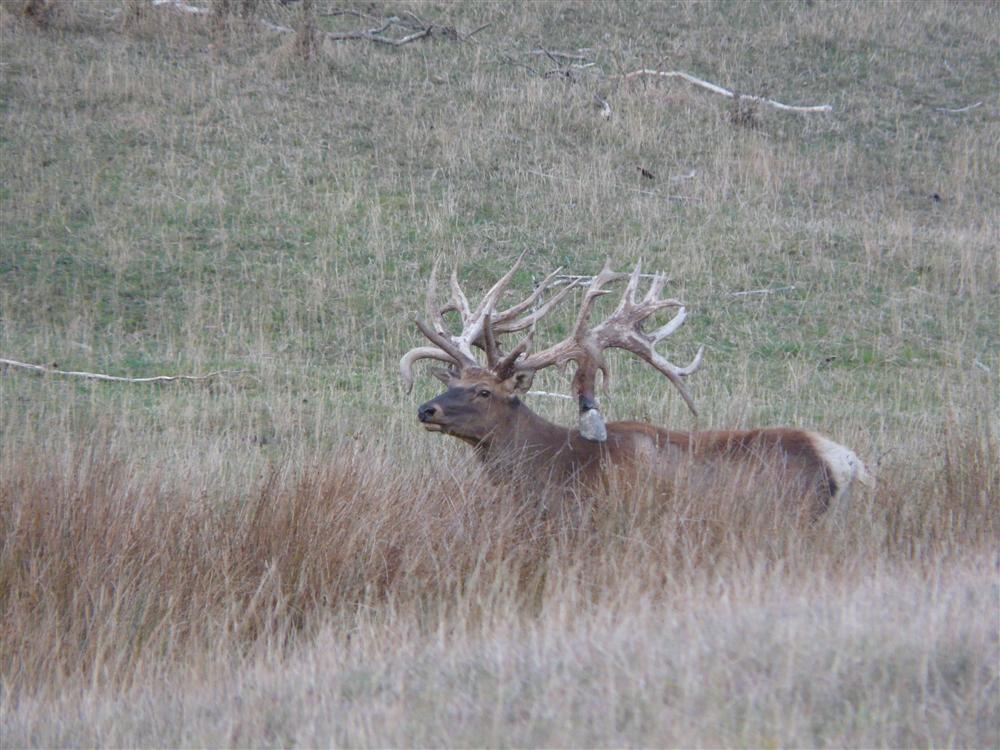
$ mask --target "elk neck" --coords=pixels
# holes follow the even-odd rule
[[[501,467],[520,468],[523,473],[526,463],[542,466],[546,464],[552,464],[562,458],[567,458],[572,449],[574,431],[550,422],[534,412],[519,399],[513,405],[508,419],[500,420],[485,438],[473,444],[480,459],[489,466],[493,466],[502,471]]]

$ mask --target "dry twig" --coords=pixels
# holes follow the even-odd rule
[[[243,370],[221,370],[198,376],[192,375],[165,375],[139,378],[107,375],[107,374],[78,371],[69,371],[59,370],[55,364],[49,366],[32,364],[4,358],[0,358],[0,372],[5,372],[9,368],[25,370],[36,375],[59,375],[108,382],[137,383],[148,383],[155,384],[180,381],[206,381],[223,375],[239,373]]]
[[[833,108],[830,104],[818,105],[789,105],[764,97],[745,94],[737,94],[730,90],[681,71],[663,71],[651,69],[640,69],[618,76],[624,80],[630,80],[641,77],[678,78],[717,94],[742,102],[752,102],[766,104],[778,110],[802,113],[831,112]]]
[[[414,14],[407,12],[410,20],[405,20],[397,16],[380,20],[379,25],[371,28],[340,32],[317,32],[318,38],[334,42],[343,41],[364,40],[383,45],[399,47],[432,36],[440,36],[464,40],[469,38],[488,27],[490,23],[483,24],[467,34],[461,34],[456,28],[424,21]],[[192,5],[182,0],[151,0],[154,7],[165,7],[189,14],[206,15],[211,12],[206,8]],[[278,33],[296,33],[295,29],[261,18],[257,22],[270,31]],[[359,11],[335,11],[319,14],[325,16],[350,15],[362,18],[375,18]],[[392,36],[388,34],[395,29],[400,29],[406,32],[401,36]]]
[[[797,288],[793,285],[774,288],[766,288],[742,291],[730,292],[729,297],[743,297],[761,295],[766,295],[793,291]]]
[[[153,7],[169,7],[181,12],[197,15],[207,15],[211,12],[206,8],[191,5],[181,0],[152,0]]]
[[[949,114],[961,114],[982,106],[983,102],[981,101],[959,108],[951,108],[939,107],[935,108],[935,111]]]

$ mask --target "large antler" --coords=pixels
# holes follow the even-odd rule
[[[500,371],[510,370],[510,355],[504,358],[496,339],[498,335],[519,332],[530,328],[579,283],[575,281],[532,310],[560,271],[559,267],[551,273],[523,300],[500,312],[494,309],[519,268],[525,253],[522,253],[507,273],[488,290],[477,307],[472,309],[466,296],[458,283],[457,272],[453,270],[451,277],[451,301],[443,307],[435,306],[437,261],[433,267],[427,293],[426,312],[429,323],[417,319],[416,323],[421,332],[436,346],[415,348],[405,354],[400,363],[401,373],[408,392],[413,384],[412,366],[418,360],[428,358],[446,362],[462,369],[479,366],[471,347],[477,347],[485,352],[488,368]],[[462,330],[457,336],[449,332],[444,319],[444,313],[457,312],[461,318]],[[525,349],[521,348],[516,354],[523,353]]]
[[[689,365],[682,367],[676,366],[654,350],[656,345],[677,330],[686,318],[686,310],[680,301],[658,298],[667,280],[663,275],[655,274],[645,295],[639,300],[637,294],[642,275],[640,262],[631,275],[611,272],[609,259],[599,274],[594,277],[586,292],[573,329],[566,339],[542,351],[531,354],[512,363],[518,369],[540,369],[553,365],[562,365],[571,360],[578,364],[573,383],[574,394],[578,397],[582,414],[597,409],[594,394],[597,372],[601,371],[607,384],[608,372],[603,357],[604,349],[619,348],[637,355],[667,377],[673,383],[692,412],[697,415],[694,403],[681,378],[695,372],[702,364],[703,346]],[[629,281],[619,304],[611,316],[595,327],[588,327],[588,320],[594,303],[599,297],[609,293],[604,287],[609,283],[628,277]],[[666,324],[649,333],[643,331],[642,324],[656,312],[669,307],[679,308],[677,314]],[[595,439],[603,439],[603,422],[598,415]]]
[[[681,378],[696,371],[702,363],[703,346],[688,366],[676,366],[654,350],[656,345],[677,330],[686,318],[686,310],[678,300],[658,298],[668,280],[662,274],[654,274],[645,295],[639,300],[637,294],[642,276],[640,263],[631,274],[612,272],[609,258],[600,273],[592,279],[586,290],[574,326],[568,337],[542,351],[529,354],[535,323],[581,282],[577,278],[531,312],[527,312],[551,286],[560,268],[549,274],[527,298],[499,313],[494,308],[525,257],[523,252],[509,271],[489,289],[476,309],[472,309],[453,272],[451,278],[451,301],[445,307],[435,308],[437,263],[432,271],[427,298],[427,316],[431,323],[416,321],[419,328],[435,346],[415,348],[404,355],[399,366],[408,391],[413,383],[412,366],[418,359],[431,358],[450,363],[461,369],[480,367],[472,351],[474,346],[486,352],[487,365],[497,376],[505,378],[520,370],[537,370],[573,362],[578,366],[572,382],[574,395],[578,398],[581,412],[581,432],[591,440],[605,440],[606,432],[594,395],[597,371],[602,372],[606,386],[609,376],[602,354],[607,348],[620,348],[635,354],[662,373],[673,383],[692,412],[698,414]],[[608,318],[596,326],[589,326],[590,315],[597,298],[610,293],[606,285],[626,278],[628,283],[619,305]],[[643,323],[655,313],[669,307],[679,308],[675,316],[666,324],[649,333],[643,330]],[[500,349],[496,336],[526,330],[530,332],[505,356]],[[459,312],[463,330],[457,335],[449,333],[444,320],[444,313]]]

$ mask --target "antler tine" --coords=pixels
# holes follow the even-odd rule
[[[488,312],[485,316],[483,324],[483,332],[485,345],[484,349],[486,354],[488,366],[492,369],[495,367],[500,356],[500,351],[495,339],[492,318]]]
[[[517,361],[521,355],[525,353],[531,346],[533,335],[533,329],[529,334],[520,341],[510,352],[497,362],[493,369],[499,378],[506,378],[511,376],[517,368]]]
[[[452,294],[452,304],[462,317],[463,323],[470,317],[471,313],[468,300],[460,286],[457,277],[457,268],[453,268],[450,279]]]
[[[441,309],[436,306],[435,300],[437,289],[437,275],[440,259],[436,258],[433,264],[427,290],[425,305],[426,314],[427,318],[437,331],[443,333],[445,328]]]
[[[510,311],[515,309],[513,307],[495,316],[494,322],[499,320],[500,324],[496,326],[496,330],[502,333],[514,333],[531,327],[574,289],[580,285],[580,280],[575,280],[554,295],[536,310],[521,318],[514,320],[509,320],[513,315]],[[523,309],[524,303],[520,303],[514,307]],[[531,295],[533,299],[538,297],[537,291]]]
[[[507,320],[521,314],[521,313],[529,308],[548,288],[554,278],[562,271],[562,267],[557,267],[555,270],[548,274],[529,296],[520,302],[501,312],[495,315],[495,320]],[[575,280],[573,284],[578,283]]]
[[[527,250],[524,250],[511,267],[486,293],[476,310],[474,317],[478,317],[486,313],[491,314],[495,312],[495,305],[513,278],[519,268]]]
[[[429,347],[425,346],[412,349],[403,356],[400,361],[400,372],[404,382],[405,392],[409,393],[412,389],[414,378],[412,371],[413,366],[419,359],[433,359],[453,365],[457,364],[452,356],[441,350],[435,347]]]
[[[473,353],[473,346],[485,350],[488,366],[493,369],[504,360],[508,369],[530,344],[530,337],[523,347],[515,349],[513,358],[503,356],[495,334],[510,332],[502,325],[496,325],[495,306],[518,270],[527,251],[517,258],[512,266],[486,293],[474,311],[458,281],[457,270],[453,270],[450,277],[451,301],[443,307],[436,306],[438,259],[432,266],[425,305],[427,322],[420,320],[415,321],[419,329],[432,343],[433,347],[418,347],[407,353],[400,361],[400,370],[408,391],[413,382],[412,365],[421,358],[429,358],[447,362],[459,368],[480,367]],[[543,305],[542,309],[514,322],[518,331],[531,325],[558,300],[554,299]],[[461,319],[462,331],[458,334],[451,334],[443,314],[450,311],[458,312]],[[526,309],[538,296],[533,294],[526,302],[513,306],[518,310]],[[551,275],[546,281],[546,286],[551,279]]]
[[[667,282],[667,278],[665,274],[656,273],[654,274],[646,294],[643,299],[643,303],[655,301],[658,296]]]
[[[641,273],[641,265],[637,265],[632,274],[620,304],[609,318],[591,331],[588,338],[592,348],[599,352],[609,348],[621,348],[638,356],[666,376],[675,385],[691,411],[697,415],[693,400],[683,384],[681,378],[694,372],[700,367],[704,350],[702,346],[691,364],[685,367],[679,367],[670,362],[655,351],[655,346],[678,329],[686,318],[687,312],[681,302],[672,298],[657,299],[666,281],[664,275],[656,274],[641,302],[635,301]],[[667,323],[651,333],[645,333],[642,329],[642,323],[656,312],[667,307],[680,307],[678,313]],[[582,394],[593,393],[595,371],[579,386]],[[606,387],[608,373],[604,370]]]
[[[642,263],[641,258],[637,263],[635,269],[631,274],[619,308],[623,308],[626,304],[633,305],[636,303],[636,292],[640,283]]]
[[[606,258],[605,263],[600,273],[594,277],[584,296],[578,316],[573,329],[573,337],[578,338],[584,333],[585,327],[595,300],[599,297],[611,292],[602,288],[605,284],[625,278],[628,274],[618,273],[611,271],[611,258]]]
[[[704,351],[704,346],[700,346],[698,351],[693,361],[685,367],[675,367],[676,373],[680,376],[686,376],[691,374],[698,370],[702,363]]]
[[[682,325],[686,318],[686,308],[677,300],[670,299],[663,301],[673,303],[680,308],[677,314],[666,324],[649,334],[654,346],[675,331]]]
[[[575,323],[569,336],[562,341],[542,351],[529,355],[520,365],[526,369],[540,369],[575,359],[580,367],[592,362],[596,369],[604,369],[598,349],[594,348],[590,339],[590,332],[587,328],[587,322],[595,301],[611,291],[603,288],[607,284],[624,278],[628,275],[611,271],[611,258],[607,258],[601,271],[593,277],[584,295]],[[560,298],[574,286],[570,285],[551,301],[554,305],[556,297]],[[592,368],[588,365],[586,369],[589,373]]]
[[[667,377],[677,388],[688,407],[694,415],[698,415],[696,407],[681,378],[694,372],[700,367],[705,347],[701,346],[694,360],[686,367],[681,368],[674,365],[657,353],[650,347],[629,348],[628,350],[637,355]]]
[[[443,311],[453,310],[459,313],[462,323],[462,333],[457,337],[451,337],[460,350],[468,357],[472,356],[472,346],[476,346],[485,350],[490,367],[501,355],[493,334],[507,332],[502,326],[497,326],[494,314],[496,303],[507,287],[520,266],[526,251],[523,251],[512,266],[486,293],[474,311],[458,281],[457,269],[453,269],[450,280],[451,288],[451,302]],[[441,333],[446,333],[443,324],[439,329]],[[488,325],[492,329],[487,331]]]

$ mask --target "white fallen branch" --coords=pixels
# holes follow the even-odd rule
[[[389,46],[401,46],[436,34],[458,38],[463,38],[455,28],[431,23],[412,24],[394,16],[384,20],[380,26],[371,28],[344,32],[321,32],[320,36],[324,39],[331,41],[365,40]],[[165,7],[189,14],[206,15],[212,13],[210,9],[192,5],[181,0],[151,0],[153,7]],[[258,23],[271,32],[288,34],[297,32],[293,28],[275,23],[267,19],[259,18]],[[386,35],[395,26],[410,32],[399,38]],[[488,27],[488,22],[463,37],[468,38]],[[349,12],[360,17],[371,17],[361,13]],[[322,15],[338,15],[341,13],[327,13]]]
[[[567,285],[569,284],[588,285],[593,281],[595,277],[591,275],[581,275],[559,274],[551,281],[551,286]],[[657,274],[643,273],[638,276],[642,279],[654,279],[660,276]],[[668,284],[671,279],[667,279]]]
[[[11,368],[25,370],[36,375],[58,375],[110,382],[135,383],[163,383],[179,381],[203,381],[229,374],[236,374],[242,372],[241,370],[224,370],[212,372],[205,375],[165,375],[139,378],[107,375],[99,373],[59,370],[56,365],[49,366],[32,364],[4,358],[0,358],[0,372],[6,372],[7,368]]]
[[[270,31],[278,33],[295,33],[295,30],[289,27],[277,24],[274,23],[266,19],[259,19],[260,24]]]
[[[556,57],[576,61],[583,61],[588,62],[592,59],[587,55],[564,52],[542,48],[531,49],[530,54],[538,56],[546,56],[551,59]]]
[[[713,83],[704,80],[682,71],[662,71],[651,69],[640,69],[618,76],[624,80],[629,80],[642,77],[678,78],[717,94],[741,101],[748,101],[766,104],[778,110],[802,113],[827,112],[832,112],[833,108],[830,104],[816,105],[789,105],[764,97],[746,94],[739,94]]]
[[[982,100],[973,104],[959,108],[947,108],[941,107],[935,108],[935,111],[951,114],[958,114],[970,111],[983,105]]]
[[[206,15],[210,13],[209,9],[191,5],[181,0],[152,0],[152,5],[155,7],[167,6],[179,11],[191,14],[202,15]]]
[[[401,46],[429,36],[437,28],[444,29],[431,24],[426,26],[402,37],[397,38],[384,35],[397,21],[393,18],[381,26],[372,29],[343,32],[324,32],[323,37],[330,41],[368,40],[380,44],[392,46]]]
[[[741,297],[759,295],[767,295],[792,291],[797,288],[793,285],[774,288],[766,288],[742,291],[732,292],[728,293],[730,297]]]

